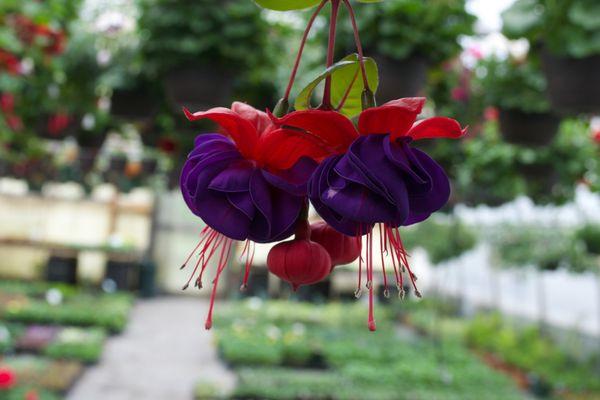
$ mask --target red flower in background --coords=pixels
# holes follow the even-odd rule
[[[6,390],[10,389],[14,386],[16,382],[16,378],[15,375],[12,370],[11,370],[7,368],[0,368],[0,390]]]
[[[22,131],[24,127],[23,124],[22,120],[19,116],[13,115],[6,115],[5,117],[7,125],[8,125],[11,130],[18,132],[18,131]]]
[[[26,17],[21,15],[16,15],[11,18],[12,25],[16,31],[17,35],[22,42],[28,45],[33,45],[36,41],[40,40],[45,53],[49,55],[56,55],[60,54],[64,51],[66,39],[63,31],[58,29],[54,29],[45,24],[39,24],[32,21]]]
[[[49,133],[53,136],[57,136],[68,127],[71,120],[70,116],[68,114],[59,112],[51,116],[48,120],[47,125],[47,129]]]
[[[40,398],[38,393],[36,390],[32,389],[25,394],[24,400],[39,400]]]
[[[176,151],[178,147],[178,143],[172,138],[166,136],[158,139],[157,147],[163,152],[167,154],[172,154]]]
[[[0,49],[0,71],[5,70],[9,73],[14,75],[18,75],[21,71],[20,62],[18,58],[14,55],[6,50]]]
[[[14,95],[11,93],[5,92],[7,93],[4,93],[0,94],[0,110],[4,113],[8,114],[13,112],[14,110]]]

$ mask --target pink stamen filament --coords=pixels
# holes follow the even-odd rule
[[[200,289],[202,288],[202,278],[207,266],[215,253],[215,252],[222,244],[224,242],[226,243],[229,239],[224,236],[224,235],[219,235],[218,239],[216,241],[212,247],[212,248],[207,258],[202,257],[204,260],[199,276],[196,282],[196,286]]]
[[[373,292],[374,288],[373,281],[373,265],[372,230],[367,234],[367,239],[368,243],[367,246],[367,272],[368,278],[369,300],[369,309],[368,326],[370,331],[376,331],[376,326],[374,318],[374,305]]]
[[[393,238],[392,244],[397,254],[398,258],[406,268],[414,290],[417,297],[422,297],[416,285],[415,280],[416,282],[415,276],[412,272],[409,265],[406,251],[404,247],[401,239],[400,234],[397,228],[394,228],[390,230],[392,233],[391,238]]]
[[[389,292],[388,287],[387,276],[385,267],[384,254],[383,250],[384,246],[384,238],[382,232],[381,224],[378,224],[379,233],[380,245],[380,251],[381,257],[382,269],[384,284],[384,295],[385,297],[389,297]]]
[[[252,265],[255,253],[255,247],[256,247],[253,243],[249,246],[249,250],[246,255],[245,272],[243,280],[243,282],[240,288],[241,290],[245,290],[247,288],[248,284],[250,269]]]
[[[186,290],[188,288],[191,281],[195,275],[198,269],[198,268],[204,257],[204,253],[209,245],[210,245],[217,233],[216,231],[210,230],[210,233],[207,235],[202,239],[197,247],[206,239],[207,240],[203,248],[200,252],[200,256],[197,261],[193,270],[186,284],[183,286],[182,290]]]
[[[362,266],[363,262],[362,251],[362,235],[361,228],[360,225],[358,229],[357,227],[357,234],[356,238],[359,249],[359,264],[358,279],[357,288],[355,292],[355,297],[358,298],[360,297],[362,290],[361,286],[362,284]]]
[[[232,239],[226,238],[225,240],[225,244],[221,247],[221,251],[219,259],[219,263],[216,276],[213,282],[213,288],[211,293],[209,309],[205,324],[205,329],[209,330],[212,326],[212,321],[214,305],[218,284],[219,279],[221,274],[225,267],[228,263],[230,254],[231,253]]]
[[[396,255],[394,251],[389,252],[391,257],[395,275],[396,283],[400,298],[403,296],[403,279],[402,275],[399,271],[396,261]],[[390,242],[390,226],[384,226],[384,230],[386,238],[386,242]],[[391,248],[391,242],[390,245]]]
[[[192,251],[185,260],[180,269],[184,269],[187,265],[190,260],[196,252],[201,245],[203,241],[204,241],[206,237],[205,235],[209,228],[208,226],[205,226],[202,230],[200,234],[200,239],[198,243]]]
[[[331,8],[331,13],[329,35],[328,49],[327,54],[327,68],[332,67],[334,60],[334,56],[336,33],[337,20],[339,9],[340,4],[340,0],[331,0],[332,7]],[[325,110],[331,110],[331,85],[332,79],[330,73],[326,78],[324,88],[323,100],[321,108]]]
[[[349,1],[350,0],[343,0],[348,10],[353,28],[355,42],[358,54],[359,61],[363,80],[365,90],[370,90],[364,61],[363,50],[361,42],[358,28],[354,11]]]

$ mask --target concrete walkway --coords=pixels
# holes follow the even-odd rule
[[[193,399],[194,386],[199,380],[213,382],[217,387],[232,388],[235,383],[235,376],[219,362],[212,340],[212,334],[204,330],[204,319],[209,305],[205,299],[184,297],[165,297],[148,300],[140,300],[133,309],[127,330],[123,334],[109,338],[100,363],[88,369],[68,395],[67,400],[184,400]]]

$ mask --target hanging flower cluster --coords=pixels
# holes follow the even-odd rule
[[[403,277],[407,275],[416,293],[420,297],[398,227],[421,222],[445,205],[450,195],[450,183],[442,167],[422,151],[411,146],[416,139],[459,138],[466,133],[457,121],[442,116],[417,121],[425,103],[425,98],[402,98],[376,107],[373,93],[377,83],[372,73],[371,61],[363,56],[352,8],[348,0],[322,0],[309,22],[285,95],[272,113],[259,111],[246,104],[235,102],[230,109],[221,107],[194,113],[184,110],[189,121],[208,119],[220,126],[221,132],[199,135],[181,173],[181,192],[190,210],[207,224],[196,247],[181,268],[186,267],[194,255],[199,255],[185,289],[194,281],[195,286],[201,287],[204,272],[211,259],[219,259],[205,328],[211,328],[215,295],[219,279],[230,258],[234,241],[244,241],[245,272],[241,289],[246,287],[254,252],[254,243],[269,243],[282,241],[295,234],[294,239],[282,242],[272,247],[267,260],[269,271],[290,284],[295,291],[299,286],[314,284],[326,278],[336,266],[359,260],[357,298],[361,292],[364,268],[365,285],[369,292],[369,329],[376,330],[373,315],[373,231],[378,228],[385,289],[384,295],[389,295],[383,252],[389,255],[400,297],[404,296]],[[297,111],[289,112],[289,98],[307,36],[316,17],[329,1],[332,5],[329,48],[322,104],[316,110],[296,102]],[[355,31],[358,55],[333,65],[333,52],[338,8],[343,3],[348,8]],[[342,68],[356,68],[355,78],[346,82],[336,75]],[[307,220],[309,203],[324,220],[310,225]],[[347,107],[352,103],[362,104],[357,113]],[[336,93],[344,93],[338,99],[331,93],[335,83]]]

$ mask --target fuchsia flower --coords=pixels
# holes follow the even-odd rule
[[[331,0],[330,40],[328,45],[327,68],[333,67],[337,18],[340,5],[345,5],[352,21],[363,87],[360,99],[350,90],[357,81],[348,79],[346,95],[335,111],[332,102],[332,74],[324,78],[323,103],[319,108],[285,114],[289,105],[289,97],[311,27],[328,0],[322,0],[308,22],[284,96],[277,105],[275,115],[259,111],[243,103],[234,103],[230,109],[220,107],[193,114],[184,109],[189,121],[208,119],[218,124],[223,132],[198,136],[183,168],[180,181],[183,197],[191,211],[207,224],[201,233],[199,242],[183,264],[184,269],[195,253],[199,257],[184,290],[196,276],[195,285],[202,288],[202,276],[209,261],[219,251],[219,259],[205,328],[211,328],[214,301],[219,278],[229,259],[233,240],[246,241],[241,256],[246,258],[242,288],[246,287],[254,252],[253,242],[269,243],[283,240],[295,233],[295,238],[275,245],[266,260],[269,271],[292,285],[295,291],[300,285],[316,283],[330,274],[334,266],[359,259],[357,297],[361,291],[363,262],[366,269],[366,286],[369,291],[369,329],[376,330],[373,314],[373,230],[378,224],[385,294],[389,294],[383,253],[389,254],[394,269],[399,295],[403,296],[403,273],[407,272],[418,297],[419,295],[398,228],[422,221],[445,205],[450,195],[450,183],[443,169],[425,153],[411,146],[412,140],[461,137],[466,132],[455,120],[439,117],[416,121],[425,103],[425,98],[406,98],[369,108],[374,98],[353,10],[349,0]],[[364,111],[358,116],[357,125],[340,112],[349,98],[361,102]],[[309,200],[325,222],[310,226],[307,221]],[[364,250],[362,238],[366,235]]]
[[[221,271],[227,263],[232,240],[248,241],[266,243],[285,239],[294,233],[299,215],[306,206],[307,183],[318,162],[331,154],[326,143],[318,137],[302,130],[276,126],[266,114],[242,103],[234,103],[231,109],[221,107],[193,114],[184,109],[189,121],[209,119],[220,125],[224,134],[205,134],[197,137],[194,150],[190,154],[183,168],[181,179],[181,188],[185,201],[192,212],[200,217],[210,227],[202,232],[201,239],[193,253],[199,251],[200,257],[185,287],[187,287],[200,268],[195,284],[201,288],[204,269],[219,247],[221,250],[215,288]],[[251,244],[247,243],[245,253],[247,260],[243,286],[246,285],[253,251]],[[213,298],[206,325],[210,328]]]
[[[412,224],[422,221],[445,205],[450,195],[450,184],[445,172],[438,164],[423,152],[409,145],[414,140],[437,138],[460,138],[466,132],[457,121],[443,117],[435,117],[416,122],[425,102],[425,98],[404,98],[364,110],[358,118],[358,131],[349,120],[335,112],[300,111],[275,120],[277,124],[290,126],[311,132],[322,137],[337,152],[321,163],[314,173],[309,184],[308,196],[320,216],[331,226],[344,235],[360,237],[366,234],[367,240],[366,273],[371,305],[373,300],[372,275],[372,230],[375,224],[382,224],[379,229],[381,249],[390,247],[398,289],[402,290],[402,274],[398,272],[396,262],[406,268],[416,293],[419,295],[398,230],[399,226]],[[325,136],[321,132],[323,126],[315,120],[315,115],[330,121]],[[361,290],[362,262],[359,269],[357,296]],[[369,322],[370,329],[375,330],[371,306]],[[384,283],[387,287],[384,264]]]

